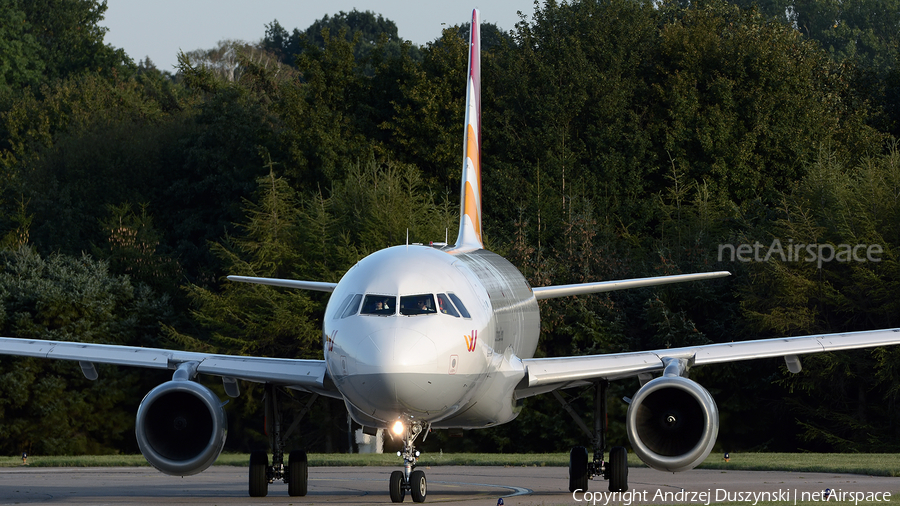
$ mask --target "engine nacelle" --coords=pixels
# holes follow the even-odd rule
[[[639,390],[631,401],[626,417],[627,434],[634,451],[648,466],[661,471],[677,472],[692,469],[703,461],[710,453],[716,440],[719,423],[717,407],[709,392],[697,383],[681,376],[663,376],[650,381]]]
[[[141,402],[137,414],[135,431],[140,451],[149,463],[161,472],[176,476],[192,475],[203,471],[215,461],[224,447],[227,429],[227,419],[221,402],[213,392],[196,382],[185,380],[173,380],[162,384],[150,391]]]

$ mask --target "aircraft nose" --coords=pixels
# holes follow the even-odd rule
[[[398,328],[384,329],[371,333],[365,340],[358,358],[359,373],[374,372],[384,374],[433,373],[437,365],[437,354],[435,345],[426,335],[416,330],[399,327]]]
[[[346,379],[356,392],[352,403],[366,412],[387,417],[396,416],[387,413],[399,410],[423,413],[435,412],[446,408],[446,403],[435,389],[441,384],[436,380],[438,359],[435,343],[421,332],[406,328],[391,328],[373,332],[363,342],[356,360],[356,372]]]

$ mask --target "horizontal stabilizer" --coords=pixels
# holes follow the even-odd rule
[[[550,286],[532,288],[537,300],[602,292],[683,282],[730,276],[731,272],[725,271],[715,271],[717,272],[687,274],[607,281],[590,283]]]

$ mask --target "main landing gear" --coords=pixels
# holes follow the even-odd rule
[[[404,461],[404,470],[392,471],[389,482],[389,491],[392,502],[397,503],[403,502],[408,490],[414,502],[421,503],[425,501],[427,490],[427,484],[425,473],[420,470],[414,470],[420,453],[415,450],[414,442],[418,435],[424,431],[423,442],[427,436],[428,426],[418,421],[414,421],[410,418],[405,422],[399,419],[392,429],[392,433],[403,436],[403,450],[398,452],[398,456],[402,456]]]
[[[552,392],[582,430],[591,439],[593,450],[593,461],[588,461],[588,450],[582,446],[573,447],[570,453],[569,478],[569,492],[588,491],[588,480],[601,476],[609,482],[609,492],[621,492],[628,489],[627,478],[628,474],[627,451],[624,447],[614,447],[610,450],[609,461],[604,461],[604,451],[606,444],[607,420],[607,397],[609,381],[605,380],[595,381],[595,398],[594,431],[590,430],[581,418],[571,407],[557,390]]]
[[[266,422],[266,431],[269,436],[272,453],[272,465],[269,465],[267,452],[263,451],[253,451],[250,456],[249,477],[249,496],[254,497],[265,497],[268,492],[268,485],[276,480],[281,480],[287,483],[289,496],[303,496],[307,495],[308,477],[308,464],[306,452],[302,450],[290,451],[287,466],[284,461],[284,441],[296,428],[318,396],[314,394],[300,413],[295,417],[291,426],[282,434],[282,412],[279,398],[288,395],[273,384],[266,384],[265,404]]]

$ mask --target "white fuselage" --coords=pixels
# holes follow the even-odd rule
[[[336,287],[327,306],[323,328],[326,367],[355,421],[366,426],[387,427],[400,417],[411,417],[439,428],[478,428],[511,421],[518,413],[513,391],[525,374],[520,359],[533,357],[539,334],[539,310],[532,290],[518,270],[502,257],[481,249],[464,253],[417,245],[391,247],[372,254],[351,268]]]

